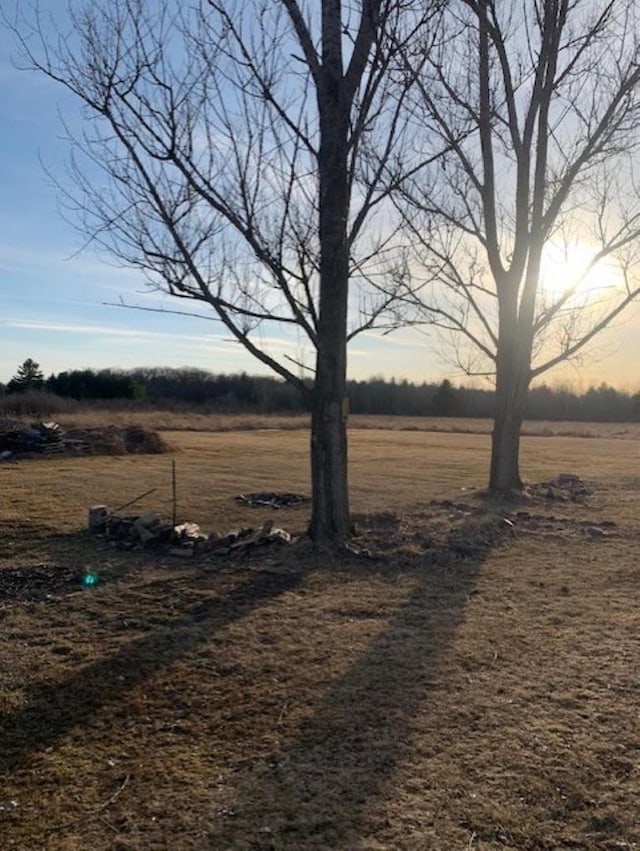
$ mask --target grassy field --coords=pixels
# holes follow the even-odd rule
[[[173,421],[163,435],[173,449],[167,455],[35,459],[0,465],[0,848],[141,851],[149,849],[314,849],[476,851],[491,849],[618,851],[640,848],[640,692],[639,435],[634,426],[582,426],[592,439],[568,436],[568,423],[523,439],[523,472],[535,484],[569,471],[585,478],[594,492],[585,502],[548,501],[541,490],[521,506],[489,504],[477,494],[487,475],[489,437],[479,424],[475,432],[435,431],[370,420],[350,433],[352,508],[359,522],[354,554],[336,558],[300,541],[239,556],[203,556],[193,561],[142,551],[122,552],[84,532],[89,505],[106,502],[112,509],[155,487],[133,510],[171,514],[171,461],[176,461],[179,516],[209,531],[259,525],[269,518],[294,533],[305,530],[307,507],[277,510],[242,507],[232,497],[249,491],[308,491],[308,436],[302,428],[217,429]],[[84,589],[79,581],[86,567],[99,573],[100,585]]]
[[[56,414],[55,419],[65,426],[88,427],[99,427],[106,421],[115,425],[138,424],[155,430],[220,431],[257,430],[267,429],[292,430],[309,429],[309,419],[307,415],[206,414],[191,412],[185,413],[163,410],[107,410],[94,408],[71,413]],[[383,415],[352,415],[349,421],[350,429],[362,429],[489,434],[492,426],[489,419],[444,417],[418,417]],[[563,421],[542,421],[527,421],[523,428],[524,435],[583,437],[609,437],[627,439],[640,439],[640,423],[587,423]]]

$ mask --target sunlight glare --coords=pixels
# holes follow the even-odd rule
[[[575,287],[575,294],[583,298],[587,296],[593,298],[604,292],[623,285],[624,279],[621,267],[614,257],[603,258],[591,267],[593,260],[597,253],[598,249],[582,242],[558,243],[551,241],[544,248],[542,258],[541,283],[541,294],[554,301],[562,296],[568,290]]]

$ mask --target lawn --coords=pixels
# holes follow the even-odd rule
[[[117,507],[154,488],[129,510],[171,516],[171,462],[176,461],[178,519],[197,522],[207,532],[262,524],[268,518],[296,535],[305,529],[308,508],[269,509],[242,506],[232,497],[253,491],[309,492],[307,434],[303,429],[191,430],[183,422],[162,433],[173,449],[166,455],[36,459],[0,464],[0,847],[16,849],[137,849],[292,849],[424,849],[438,851],[497,849],[616,851],[640,848],[640,606],[638,433],[631,427],[581,430],[597,437],[551,436],[552,429],[523,439],[523,470],[529,482],[544,482],[564,471],[581,475],[593,492],[583,501],[548,500],[542,488],[521,505],[490,504],[478,493],[487,475],[489,440],[486,430],[436,432],[371,421],[350,432],[352,503],[359,534],[344,557],[314,550],[305,540],[226,557],[209,553],[191,560],[137,550],[123,552],[85,532],[88,507],[98,502]],[[99,585],[86,589],[80,582],[86,568],[99,574]]]

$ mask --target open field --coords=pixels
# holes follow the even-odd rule
[[[301,542],[237,557],[203,557],[192,563],[156,553],[119,551],[83,532],[89,504],[104,502],[114,507],[156,487],[135,509],[171,515],[170,461],[177,461],[179,518],[199,522],[205,531],[258,524],[270,517],[293,533],[305,529],[307,508],[274,510],[243,507],[232,498],[243,491],[308,491],[307,434],[302,430],[193,431],[175,423],[163,436],[175,450],[169,455],[38,459],[0,464],[0,848],[141,851],[149,849],[302,849],[481,851],[489,849],[616,851],[640,849],[640,562],[640,454],[634,425],[598,438],[531,436],[523,440],[523,472],[534,483],[571,471],[591,483],[594,494],[581,504],[535,499],[519,506],[489,505],[476,494],[487,476],[488,434],[357,428],[350,434],[352,507],[358,518],[360,555],[329,556]],[[78,580],[87,566],[100,573],[101,584],[84,590]]]
[[[164,410],[126,410],[93,408],[71,413],[56,414],[55,418],[64,426],[99,427],[107,420],[115,425],[137,424],[154,430],[227,431],[272,429],[287,430],[309,429],[309,417],[305,415],[213,414],[203,414],[195,412],[182,413]],[[489,419],[462,417],[417,417],[382,415],[352,415],[349,420],[350,429],[364,429],[489,434],[493,425]],[[624,423],[593,423],[585,422],[532,420],[525,423],[523,429],[525,435],[584,437],[612,437],[624,439],[640,439],[640,422]]]

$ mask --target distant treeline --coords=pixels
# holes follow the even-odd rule
[[[198,408],[223,412],[296,413],[305,411],[304,402],[294,388],[277,378],[266,376],[251,376],[245,373],[234,375],[217,375],[204,370],[188,368],[138,368],[129,371],[109,370],[74,370],[52,375],[42,383],[42,390],[60,397],[82,401],[105,400],[129,400],[142,406]],[[372,378],[365,381],[349,381],[348,388],[350,411],[355,414],[387,414],[409,416],[431,416],[488,417],[492,416],[493,392],[489,389],[456,387],[449,381],[416,384],[403,380]],[[630,395],[603,384],[579,394],[566,389],[541,386],[532,389],[529,396],[526,415],[528,419],[596,421],[632,421],[640,419],[640,393]],[[0,393],[10,391],[0,385]]]

